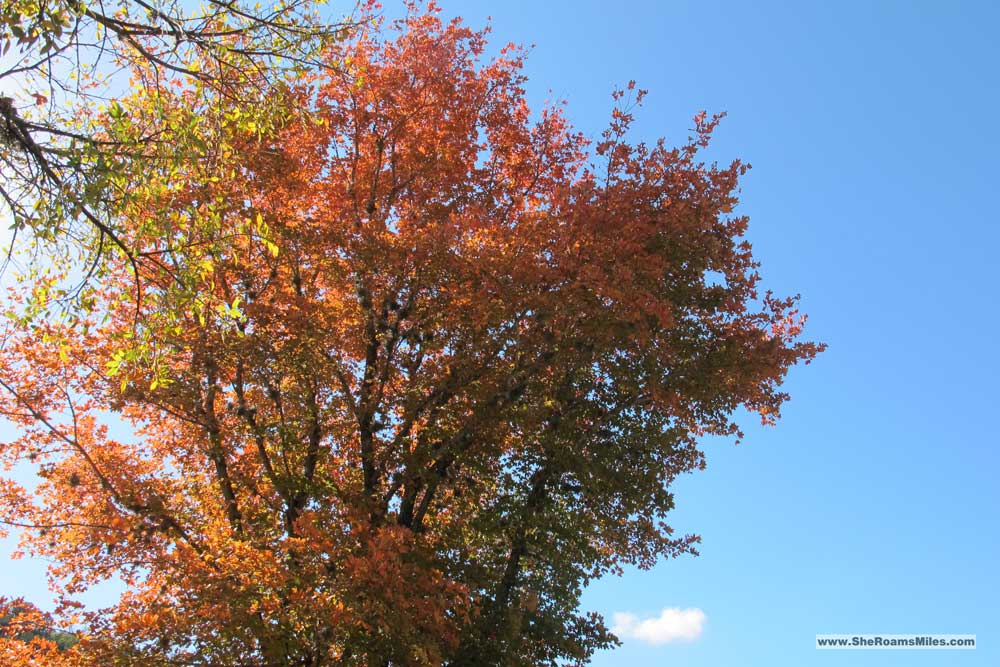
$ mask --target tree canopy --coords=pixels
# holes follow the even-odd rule
[[[91,272],[110,248],[131,256],[140,251],[125,244],[119,214],[137,173],[154,161],[163,169],[176,162],[205,159],[211,139],[203,125],[166,114],[157,101],[164,87],[180,82],[195,92],[205,106],[221,100],[244,109],[240,122],[257,131],[265,130],[282,97],[261,95],[261,91],[276,85],[288,72],[324,66],[316,56],[325,44],[342,37],[350,19],[334,24],[321,20],[319,0],[288,0],[264,6],[242,0],[209,0],[199,6],[174,0],[10,0],[0,10],[0,213],[17,235],[40,242],[42,254],[91,264]],[[130,90],[145,93],[145,132],[114,132],[125,119],[118,98]]]
[[[786,397],[779,386],[791,365],[809,361],[823,346],[799,340],[803,321],[792,299],[759,292],[758,266],[743,235],[749,221],[734,212],[743,164],[705,165],[699,158],[720,117],[695,116],[692,136],[679,147],[631,142],[626,134],[643,92],[631,84],[619,92],[608,129],[594,146],[571,127],[558,105],[531,112],[525,99],[522,51],[510,45],[486,59],[486,34],[413,7],[404,20],[375,20],[322,51],[328,67],[298,71],[276,88],[291,110],[265,132],[238,120],[246,107],[221,95],[205,107],[198,84],[184,78],[156,90],[156,116],[200,123],[217,139],[208,159],[146,164],[116,213],[121,240],[136,262],[115,254],[80,292],[87,307],[68,318],[25,316],[26,303],[43,305],[58,277],[14,292],[0,362],[0,411],[22,429],[22,436],[0,447],[6,465],[34,465],[41,482],[31,490],[8,478],[0,485],[0,520],[22,530],[26,550],[52,560],[54,580],[81,639],[61,657],[82,664],[246,666],[531,665],[584,664],[595,650],[617,642],[598,615],[580,610],[581,590],[595,577],[693,551],[698,537],[676,535],[663,520],[674,504],[669,484],[680,474],[703,467],[699,436],[739,434],[733,415],[742,408],[773,424]],[[125,139],[148,134],[149,89],[122,98],[102,131]],[[103,611],[77,611],[70,600],[94,583],[118,575],[128,584],[120,601]]]

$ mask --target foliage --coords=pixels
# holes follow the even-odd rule
[[[677,475],[703,467],[699,436],[739,433],[732,414],[742,407],[773,423],[786,396],[779,387],[790,366],[811,359],[822,346],[797,340],[803,323],[791,300],[758,294],[759,275],[744,233],[748,220],[733,214],[743,164],[705,165],[697,158],[720,119],[698,115],[690,140],[678,148],[629,143],[626,134],[642,90],[618,90],[611,125],[593,149],[555,107],[533,115],[524,98],[521,50],[509,46],[485,60],[486,35],[454,22],[443,24],[432,7],[389,26],[376,21],[324,53],[337,67],[304,71],[280,89],[298,112],[264,134],[232,119],[246,107],[221,103],[197,116],[218,138],[213,158],[148,169],[120,209],[122,241],[135,251],[143,292],[130,290],[131,268],[120,255],[84,291],[91,308],[71,320],[23,317],[24,304],[48,297],[14,292],[0,369],[1,409],[24,433],[0,449],[7,465],[35,465],[42,482],[31,491],[8,479],[0,487],[0,520],[23,529],[26,550],[49,559],[64,604],[97,581],[120,575],[129,588],[113,608],[83,614],[81,642],[69,652],[84,665],[545,665],[585,663],[594,650],[616,643],[599,616],[579,610],[580,591],[593,577],[695,550],[696,536],[675,536],[662,518],[674,506],[669,486]],[[165,87],[155,101],[157,113],[195,123],[199,87]],[[142,135],[146,95],[122,98],[122,124],[111,118],[106,132]]]
[[[210,0],[199,7],[176,0],[102,0],[93,4],[73,0],[11,0],[0,7],[0,86],[0,202],[15,237],[24,231],[46,254],[75,261],[81,274],[96,271],[105,251],[113,247],[134,261],[137,250],[126,245],[119,213],[143,170],[153,164],[162,169],[181,161],[206,159],[211,140],[206,128],[194,123],[181,124],[157,104],[166,87],[180,83],[191,90],[205,105],[222,98],[243,108],[242,123],[260,133],[269,130],[268,120],[280,112],[281,97],[263,98],[260,90],[275,86],[287,73],[318,65],[317,53],[346,30],[347,24],[329,25],[319,19],[317,0],[281,0],[266,7],[244,0]],[[120,131],[130,120],[118,99],[129,89],[142,91],[146,97],[144,133]],[[7,254],[9,260],[15,247],[13,240]]]
[[[58,666],[66,664],[67,651],[78,643],[77,637],[71,633],[54,629],[50,615],[41,612],[38,608],[22,599],[11,599],[0,597],[0,664],[22,667],[39,667]]]

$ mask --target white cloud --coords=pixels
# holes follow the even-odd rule
[[[617,612],[613,614],[613,625],[612,630],[621,640],[633,639],[654,645],[660,645],[672,642],[688,642],[696,640],[701,635],[708,617],[701,609],[695,608],[684,609],[676,608],[664,608],[659,616],[640,620],[636,615],[625,612]]]

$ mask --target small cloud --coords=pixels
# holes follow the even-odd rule
[[[625,612],[617,612],[613,614],[613,623],[612,632],[622,639],[633,639],[654,645],[660,645],[672,642],[690,642],[699,638],[703,631],[707,618],[706,614],[699,608],[682,609],[678,608],[664,608],[659,616],[640,620],[636,615]]]

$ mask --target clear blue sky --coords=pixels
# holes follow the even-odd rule
[[[701,608],[708,620],[696,641],[652,647],[634,639],[594,660],[597,667],[869,665],[1000,665],[1000,575],[1000,451],[997,447],[998,273],[997,189],[1000,4],[964,2],[630,2],[625,5],[579,0],[444,2],[446,11],[479,26],[492,14],[495,41],[536,44],[527,66],[531,99],[566,98],[569,116],[580,130],[595,137],[608,117],[611,88],[633,79],[650,92],[637,124],[637,138],[683,138],[695,111],[728,111],[711,154],[722,161],[741,156],[755,166],[744,182],[742,211],[752,216],[749,237],[763,266],[765,284],[780,293],[802,292],[811,337],[831,346],[812,366],[793,370],[786,386],[794,396],[777,428],[751,428],[744,443],[706,442],[709,467],[678,482],[674,528],[703,535],[702,554],[595,583],[584,597],[587,608],[655,617],[664,607]],[[816,633],[977,633],[980,647],[974,651],[816,651]],[[26,562],[11,569],[0,559],[0,592],[45,597],[39,565]]]

